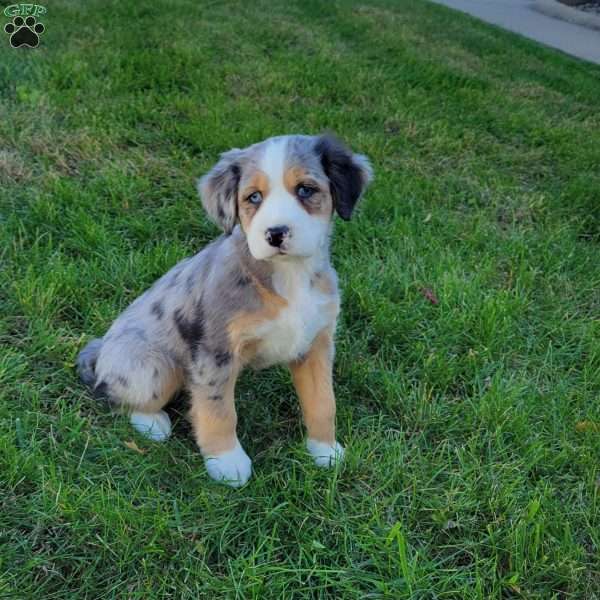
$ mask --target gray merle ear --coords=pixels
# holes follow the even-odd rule
[[[233,149],[222,154],[218,163],[205,175],[198,180],[197,187],[204,207],[210,218],[229,235],[237,222],[237,195],[241,172],[241,160],[245,151],[238,149]]]
[[[335,209],[342,219],[349,220],[358,200],[373,177],[373,172],[368,158],[363,155],[355,154],[336,138],[330,135],[325,135],[317,138],[315,150],[319,156],[324,170],[330,182],[330,188]]]

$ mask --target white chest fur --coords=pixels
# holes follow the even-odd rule
[[[308,351],[318,333],[329,325],[334,326],[339,308],[339,301],[336,290],[333,294],[324,292],[315,282],[314,276],[304,270],[295,270],[287,269],[276,273],[274,283],[275,291],[287,301],[287,306],[281,309],[275,319],[264,322],[256,333],[260,341],[257,362],[259,366],[266,366],[278,363],[293,361]]]

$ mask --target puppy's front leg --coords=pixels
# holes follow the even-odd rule
[[[251,476],[251,461],[239,443],[236,433],[237,417],[234,402],[234,392],[236,376],[233,372],[227,381],[221,385],[191,385],[191,410],[190,415],[195,437],[204,459],[208,474],[214,479],[232,486],[237,487],[244,485]]]
[[[323,467],[332,466],[343,458],[343,447],[335,440],[335,419],[336,407],[332,381],[333,353],[333,339],[331,330],[325,330],[318,335],[308,353],[302,360],[291,363],[290,368],[295,387],[298,394],[308,435],[306,445],[316,464]]]

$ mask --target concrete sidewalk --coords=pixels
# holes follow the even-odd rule
[[[534,10],[532,0],[433,0],[433,1],[469,14],[489,23],[491,23],[572,55],[586,60],[600,64],[600,32],[578,25],[547,16]]]

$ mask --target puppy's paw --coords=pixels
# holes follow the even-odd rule
[[[237,441],[236,446],[231,450],[218,455],[208,456],[204,458],[207,471],[210,477],[215,480],[224,483],[233,487],[241,487],[249,480],[252,471],[251,466],[251,460]]]
[[[344,449],[337,441],[332,444],[327,443],[308,438],[306,441],[306,446],[308,451],[312,456],[316,465],[320,467],[332,467],[342,462],[344,454]]]
[[[171,430],[171,422],[169,417],[166,412],[161,410],[155,413],[147,413],[133,412],[130,416],[130,421],[133,427],[144,436],[154,441],[165,441],[170,436]]]

